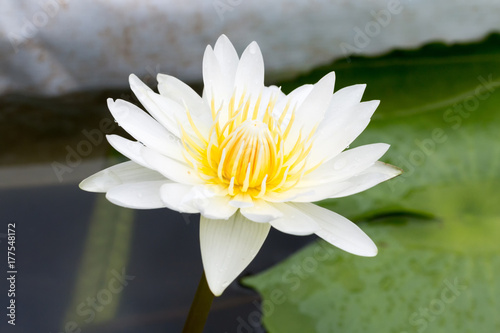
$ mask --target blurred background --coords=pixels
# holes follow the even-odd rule
[[[383,160],[404,169],[404,175],[355,197],[320,203],[360,223],[379,246],[380,254],[374,259],[358,258],[330,247],[312,237],[294,237],[273,231],[254,261],[214,304],[205,332],[351,332],[499,332],[500,264],[498,257],[500,233],[500,109],[500,3],[493,1],[374,0],[258,1],[239,0],[179,1],[98,0],[90,2],[63,0],[0,0],[0,246],[3,275],[0,284],[1,332],[180,332],[202,271],[198,234],[198,217],[167,210],[134,211],[112,205],[101,195],[81,191],[77,185],[83,178],[124,159],[108,145],[104,135],[114,133],[127,136],[113,120],[105,105],[108,97],[137,102],[128,87],[128,75],[133,72],[153,88],[157,73],[173,74],[202,93],[201,61],[206,44],[213,45],[220,34],[227,34],[239,53],[253,40],[258,41],[264,56],[267,85],[276,84],[286,93],[301,84],[314,83],[331,69],[337,72],[336,90],[351,84],[368,83],[364,100],[379,99],[382,103],[365,133],[352,146],[383,141],[393,145]],[[15,230],[15,296],[10,296],[8,248]],[[16,298],[15,326],[8,323],[10,300]]]

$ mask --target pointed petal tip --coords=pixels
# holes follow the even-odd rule
[[[156,79],[158,83],[160,83],[165,82],[171,80],[176,78],[172,76],[167,74],[161,73],[159,73],[156,75]]]
[[[210,289],[214,296],[218,297],[222,295],[222,294],[229,285],[230,284],[222,283],[218,282],[220,281],[213,281],[207,277],[207,283]]]
[[[220,43],[227,43],[232,44],[229,39],[225,34],[221,34],[217,40],[215,45],[219,44]]]
[[[88,180],[91,178],[89,177],[80,182],[78,186],[79,186],[80,189],[89,192],[101,192],[99,191],[98,191],[91,180]]]
[[[131,75],[130,73],[128,80],[129,78],[129,82],[130,86],[137,85],[143,82],[136,76],[136,75],[132,73]]]
[[[359,252],[352,252],[353,254],[364,257],[375,257],[378,253],[378,249],[374,242],[372,240],[371,244],[365,244],[366,246],[365,248],[359,249]]]
[[[341,247],[337,246],[337,244],[331,244],[342,250],[351,254],[363,257],[373,257],[377,256],[378,252],[378,249],[375,243],[367,236],[366,237],[363,242],[358,242],[355,247],[351,246],[347,248],[343,246]]]
[[[111,109],[112,106],[113,108],[115,101],[111,98],[109,98],[106,100],[108,108]]]
[[[211,46],[212,45],[207,45],[204,52],[204,56],[203,58],[205,58],[205,56],[206,56],[208,52],[213,52],[213,50]]]
[[[89,192],[99,193],[103,193],[107,191],[105,187],[103,187],[102,180],[100,182],[100,175],[102,175],[103,171],[99,171],[99,172],[88,177],[81,181],[78,186],[82,190]]]
[[[391,177],[387,179],[387,180],[391,179],[402,174],[405,171],[401,168],[384,162],[378,161],[377,163],[382,166],[386,167],[386,171],[389,176]]]
[[[400,175],[404,173],[404,170],[398,167],[394,166],[392,166],[396,171],[395,170],[396,174],[393,176],[395,177]]]
[[[270,224],[260,223],[256,223],[248,220],[240,214],[235,214],[228,220],[213,220],[205,218],[202,214],[200,221],[200,243],[202,260],[208,284],[215,296],[220,296],[223,292],[241,273],[250,263],[257,254],[267,237],[270,228]]]
[[[335,80],[336,76],[335,71],[332,71],[330,72],[324,76],[322,77],[324,78],[320,79],[320,81],[322,80],[326,80],[335,82]]]
[[[247,47],[245,51],[248,50],[249,53],[250,51],[250,54],[261,54],[261,50],[257,42],[256,41],[252,41]]]

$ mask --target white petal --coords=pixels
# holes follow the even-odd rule
[[[358,175],[347,180],[350,186],[341,191],[334,194],[329,198],[335,198],[347,196],[355,194],[366,190],[380,183],[395,177],[401,174],[402,170],[394,166],[381,162],[376,162],[375,164]]]
[[[192,195],[194,187],[195,186],[176,183],[169,183],[163,185],[160,190],[160,195],[163,202],[167,208],[183,213],[199,213],[199,209],[198,209],[192,205],[193,195]]]
[[[106,192],[111,188],[125,183],[129,183],[149,181],[160,180],[167,181],[164,176],[157,172],[144,167],[132,161],[125,162],[115,165],[100,171],[82,181],[79,185],[81,189],[92,192]]]
[[[270,225],[266,223],[256,223],[248,220],[240,214],[235,214],[228,220],[216,220],[208,219],[202,216],[200,219],[200,242],[202,259],[209,287],[215,296],[220,296],[230,283],[244,270],[257,254],[266,238],[269,231]]]
[[[218,196],[207,186],[202,185],[198,186],[179,184],[165,184],[161,190],[161,197],[167,207],[180,212],[191,213],[200,213],[207,218],[216,219],[229,219],[237,210],[237,208],[229,205],[230,197],[226,196]]]
[[[135,75],[131,74],[129,77],[129,82],[132,90],[141,103],[152,116],[168,131],[177,137],[180,137],[180,133],[175,119],[172,114],[184,112],[183,106],[173,101],[166,106],[164,105],[158,105],[156,101],[151,98],[150,96],[159,95],[155,93]]]
[[[197,93],[189,86],[180,80],[172,76],[163,74],[158,74],[157,78],[158,82],[158,90],[162,96],[169,98],[177,103],[182,107],[185,103],[192,115],[207,120],[211,120],[211,115],[209,107]]]
[[[277,103],[275,109],[282,111],[288,102],[291,109],[287,110],[290,112],[294,107],[299,107],[310,93],[315,85],[309,84],[304,85],[300,86],[295,89],[287,95],[286,95],[284,99]],[[278,118],[281,116],[281,113],[275,115],[275,117]]]
[[[241,214],[252,221],[264,223],[269,222],[283,216],[282,212],[276,208],[272,205],[267,203],[263,200],[254,200],[253,202],[254,206],[242,208],[240,210]]]
[[[316,125],[316,124],[322,120],[332,98],[335,81],[335,72],[330,72],[318,81],[300,106],[297,110],[296,120],[304,132],[305,133],[309,133]]]
[[[251,207],[253,206],[253,201],[250,195],[241,193],[233,197],[229,202],[230,205],[234,207],[240,208]]]
[[[282,132],[286,129],[291,117],[292,111],[295,107],[299,107],[312,90],[314,86],[311,84],[307,84],[298,87],[291,92],[283,98],[278,102],[277,102],[273,111],[273,115],[276,119],[280,118],[282,113],[285,109],[288,103],[288,106],[287,114],[284,118],[282,125]]]
[[[165,206],[160,196],[160,187],[168,182],[167,179],[162,181],[152,181],[133,183],[128,183],[113,187],[106,192],[106,198],[111,202],[117,205],[134,209],[147,209],[164,208]]]
[[[305,176],[303,178],[296,187],[303,187],[312,186],[334,181],[340,181],[355,176],[371,166],[379,159],[383,156],[390,146],[384,143],[377,143],[362,146],[347,150],[338,155],[334,158],[327,162],[322,164],[321,166]]]
[[[227,196],[214,196],[210,198],[203,202],[196,202],[195,205],[199,209],[201,214],[205,217],[211,219],[219,219],[226,220],[235,214],[238,208],[230,204],[231,197]]]
[[[345,251],[361,256],[371,257],[377,255],[377,248],[373,241],[354,223],[342,216],[329,210],[310,203],[306,203],[296,205],[299,207],[317,221],[321,228],[316,234],[331,244]]]
[[[325,162],[336,156],[347,147],[359,136],[369,123],[372,116],[379,104],[379,101],[368,101],[356,105],[337,117],[331,117],[323,121],[315,134],[313,147],[308,158],[312,161],[324,160]]]
[[[108,106],[112,114],[119,124],[130,134],[136,139],[148,147],[173,158],[183,160],[181,151],[182,147],[178,138],[177,138],[156,121],[139,108],[132,104],[122,100],[113,101],[112,99],[108,99]]]
[[[139,142],[135,142],[124,138],[117,135],[106,135],[106,138],[113,148],[126,157],[130,159],[138,164],[143,166],[149,169],[149,166],[143,158],[141,154],[144,145]]]
[[[239,96],[245,91],[246,94],[251,96],[256,99],[264,87],[264,64],[261,50],[256,42],[251,42],[243,52],[237,67],[234,85],[236,88],[236,100],[239,100]]]
[[[352,107],[360,103],[363,94],[367,84],[358,84],[342,88],[334,93],[331,100],[327,111],[325,115],[325,120],[330,118],[335,119],[343,113],[348,111]]]
[[[286,97],[279,87],[273,85],[271,86],[262,88],[260,98],[260,103],[257,114],[257,118],[262,120],[265,113],[269,106],[271,101],[275,100],[277,101],[281,100]],[[254,98],[256,99],[252,99],[249,105],[249,110],[255,110],[256,105],[259,98]],[[278,113],[273,111],[275,115]],[[279,113],[281,115],[281,109]],[[273,109],[276,110],[276,107]]]
[[[223,72],[216,56],[214,52],[210,46],[207,46],[203,58],[203,71],[204,93],[204,98],[208,105],[210,106],[213,98],[214,104],[214,109],[218,110],[224,100],[228,100],[233,92],[233,82],[230,81]]]
[[[290,195],[294,193],[294,197],[290,199],[290,201],[297,202],[313,202],[323,200],[329,198],[335,198],[342,197],[358,193],[368,189],[382,182],[392,178],[400,174],[401,170],[393,166],[378,161],[366,170],[355,176],[339,182],[332,181],[334,182],[325,183],[320,185],[301,188],[295,188],[290,191]]]
[[[163,110],[162,114],[164,118],[165,126],[174,133],[180,137],[182,133],[180,131],[181,125],[185,132],[190,135],[193,139],[197,140],[197,137],[189,121],[187,114],[186,105],[181,105],[168,97],[157,94],[153,92],[148,93],[149,98],[155,102],[159,109]],[[197,116],[191,113],[191,117],[198,131],[206,138],[208,137],[210,127],[212,123],[211,119],[211,115],[209,111],[202,113],[203,118]]]
[[[200,178],[197,173],[193,168],[186,164],[173,159],[156,152],[156,151],[144,147],[141,152],[141,155],[149,166],[153,169],[161,173],[167,178],[179,183],[186,184],[202,184],[203,182]]]
[[[230,41],[225,35],[221,35],[218,39],[214,47],[214,53],[221,67],[224,76],[230,85],[234,85],[234,80],[239,60],[238,55],[234,47]]]
[[[302,211],[296,204],[292,203],[272,203],[273,207],[277,209],[281,212],[282,216],[274,220],[270,221],[270,223],[273,227],[282,232],[294,235],[308,235],[314,233],[320,229],[320,228],[316,221]]]
[[[332,97],[335,80],[335,72],[330,72],[317,82],[312,88],[307,96],[301,104],[299,105],[295,115],[295,120],[289,134],[286,139],[285,144],[285,152],[289,152],[295,145],[301,133],[303,139],[309,135],[309,134],[322,120]]]

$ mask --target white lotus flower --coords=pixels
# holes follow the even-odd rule
[[[132,104],[122,100],[108,100],[109,109],[118,123],[138,141],[131,141],[115,135],[107,135],[108,143],[131,160],[101,171],[81,182],[80,187],[86,191],[103,192],[112,203],[129,208],[148,209],[166,207],[184,213],[201,213],[200,238],[202,258],[209,286],[215,295],[219,295],[248,265],[262,246],[271,226],[285,233],[296,235],[315,234],[343,250],[362,256],[375,256],[378,250],[369,237],[348,219],[311,203],[322,199],[343,197],[363,191],[399,174],[401,170],[378,161],[390,146],[380,143],[344,150],[366,127],[380,101],[360,102],[365,85],[354,85],[333,93],[335,74],[330,72],[314,85],[304,85],[285,95],[276,86],[264,87],[264,63],[259,46],[253,41],[239,58],[231,42],[223,34],[213,48],[207,46],[203,60],[204,93],[202,98],[181,81],[168,75],[158,75],[158,95],[133,75],[129,76],[131,88],[150,116]]]

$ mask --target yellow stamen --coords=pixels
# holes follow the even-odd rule
[[[192,130],[187,131],[179,124],[181,131],[181,140],[185,150],[184,155],[187,162],[205,179],[209,182],[227,189],[227,194],[231,196],[246,196],[250,198],[262,198],[269,192],[280,193],[296,185],[312,166],[306,162],[311,150],[316,127],[309,133],[296,132],[295,115],[296,108],[290,100],[276,119],[275,109],[278,98],[277,94],[272,95],[269,100],[263,99],[262,93],[253,97],[244,92],[239,96],[235,91],[229,101],[215,106],[215,98],[210,101],[213,123],[205,137],[197,127],[192,115],[185,104],[187,119]],[[296,136],[290,137],[293,130]],[[291,118],[285,123],[287,117]],[[317,168],[319,164],[312,167]],[[266,105],[261,105],[265,101]]]

